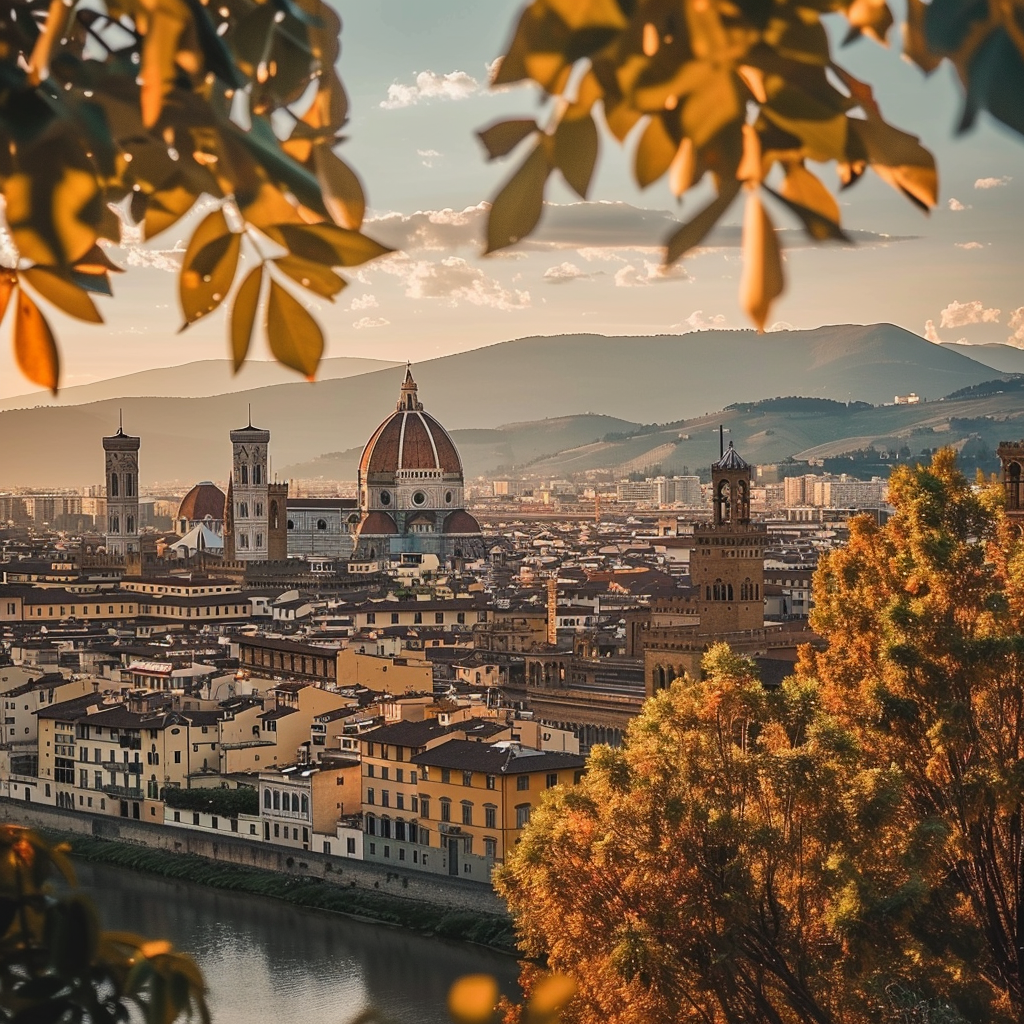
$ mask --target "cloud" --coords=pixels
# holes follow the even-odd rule
[[[377,298],[372,294],[365,294],[352,300],[349,307],[350,311],[359,311],[374,308],[378,308],[379,304]]]
[[[592,274],[584,271],[571,262],[565,261],[558,265],[548,268],[543,275],[543,279],[551,283],[565,283],[574,280],[591,278]]]
[[[796,330],[796,327],[792,324],[786,321],[777,321],[768,328],[766,333],[772,333],[790,331]]]
[[[422,165],[428,168],[432,168],[435,161],[442,156],[438,151],[431,149],[423,150],[417,149],[417,154],[421,159]]]
[[[1009,328],[1015,332],[1007,339],[1008,344],[1014,345],[1018,347],[1024,347],[1024,306],[1022,306],[1010,312]]]
[[[927,341],[937,344],[941,344],[942,340],[938,335],[935,323],[932,319],[926,320],[925,328],[925,332],[924,336]]]
[[[424,100],[436,99],[459,100],[465,99],[477,92],[480,86],[476,79],[462,71],[456,71],[445,74],[429,71],[423,71],[416,74],[415,83],[410,85],[396,82],[389,86],[387,99],[380,102],[379,107],[390,110],[399,109],[415,105]]]
[[[417,299],[434,298],[443,300],[453,307],[464,302],[506,311],[527,308],[531,305],[529,291],[505,288],[501,283],[460,257],[448,257],[438,262],[411,259],[402,255],[390,257],[376,264],[377,269],[398,277],[404,282],[406,297]]]
[[[976,300],[962,303],[955,300],[942,310],[940,326],[944,328],[952,328],[981,323],[998,323],[1001,310],[994,308],[986,308],[980,300]]]
[[[675,216],[666,210],[643,209],[623,202],[600,201],[562,204],[545,203],[541,220],[535,232],[516,247],[521,251],[577,250],[587,261],[619,258],[616,254],[627,250],[652,257],[659,256],[666,239],[680,225]],[[417,211],[411,214],[392,212],[367,220],[366,231],[388,246],[408,252],[423,250],[452,251],[459,248],[480,249],[490,205],[482,203],[462,210]],[[738,248],[741,243],[741,228],[737,225],[723,225],[713,229],[700,252],[718,248]],[[889,236],[867,231],[851,230],[846,233],[861,245],[883,245],[906,240],[908,236]],[[801,230],[783,229],[777,233],[781,243],[789,248],[806,247],[811,244]]]
[[[617,287],[629,287],[644,286],[661,281],[690,279],[690,275],[679,262],[667,268],[660,263],[644,260],[639,268],[631,263],[618,268],[613,278]]]
[[[948,201],[948,210],[955,212],[960,212],[970,208],[970,207],[964,204],[952,196]]]
[[[968,242],[961,242],[955,243],[956,247],[967,250],[978,250],[984,248],[983,244],[975,241],[970,241]]]
[[[697,331],[722,328],[726,323],[726,317],[722,314],[705,316],[702,310],[697,310],[680,323],[672,326],[672,330]]]
[[[1003,176],[1001,177],[989,177],[977,179],[974,184],[974,188],[985,190],[1004,186],[1012,181],[1012,176]]]
[[[354,322],[352,326],[356,329],[373,328],[389,325],[390,321],[381,317],[371,318],[373,317],[364,317],[359,320]]]

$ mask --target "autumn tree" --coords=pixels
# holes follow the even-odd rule
[[[874,764],[900,766],[905,782],[906,813],[941,835],[942,874],[931,896],[930,926],[920,933],[937,955],[967,956],[975,973],[991,987],[1000,1009],[1016,1021],[1024,1019],[1024,670],[1024,543],[1018,530],[1002,517],[998,489],[972,487],[957,467],[953,450],[942,450],[929,466],[899,467],[890,478],[889,499],[896,512],[883,528],[865,516],[852,521],[849,544],[822,557],[814,582],[815,606],[810,623],[827,642],[825,650],[805,658],[803,674],[821,679],[824,706],[854,737]]]
[[[750,663],[719,644],[707,655],[703,681],[682,680],[648,701],[629,729],[625,749],[595,748],[580,786],[557,790],[543,803],[495,883],[513,911],[523,952],[576,979],[580,995],[570,1014],[575,1021],[647,1022],[859,1022],[896,1020],[902,994],[913,993],[914,1005],[941,1009],[949,1021],[984,1016],[986,989],[973,983],[961,960],[938,957],[915,937],[911,924],[927,905],[939,839],[928,824],[902,816],[903,775],[896,764],[881,768],[866,765],[853,735],[822,712],[816,683],[791,679],[775,692],[761,686]]]
[[[94,295],[111,295],[110,274],[119,270],[105,250],[129,231],[149,241],[191,214],[191,235],[178,281],[184,327],[227,304],[230,351],[236,367],[245,359],[258,321],[277,360],[310,377],[324,348],[322,331],[306,308],[306,292],[331,302],[347,284],[342,271],[388,252],[361,231],[366,202],[357,174],[338,154],[349,106],[338,72],[340,20],[322,0],[0,0],[0,182],[10,243],[0,265],[0,315],[10,308],[15,355],[28,379],[56,390],[59,380],[59,351],[44,312],[48,304],[89,323],[101,322]],[[760,328],[785,284],[774,215],[793,216],[814,241],[845,240],[838,202],[819,171],[831,164],[841,188],[851,187],[869,168],[926,211],[937,202],[938,180],[934,160],[911,133],[886,122],[869,86],[841,67],[822,20],[833,13],[846,21],[848,42],[864,36],[883,43],[895,32],[894,14],[883,0],[535,0],[524,8],[495,76],[495,85],[533,84],[545,102],[545,115],[500,122],[479,132],[489,158],[505,157],[526,143],[526,156],[493,201],[484,251],[499,250],[528,236],[542,216],[545,184],[555,171],[583,198],[588,195],[603,135],[624,144],[635,136],[634,178],[643,188],[663,179],[684,204],[682,222],[664,242],[666,264],[682,258],[743,197],[744,268],[740,303]],[[964,84],[963,129],[982,111],[1024,134],[1024,0],[908,0],[901,30],[903,53],[927,74],[948,59]]]

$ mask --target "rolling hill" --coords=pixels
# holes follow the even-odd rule
[[[505,424],[531,424],[526,432],[543,433],[535,422],[592,413],[632,423],[690,421],[727,406],[782,395],[798,395],[842,401],[891,402],[894,394],[912,391],[931,398],[992,379],[993,369],[891,325],[829,327],[759,336],[750,331],[708,331],[679,336],[615,337],[584,335],[521,339],[416,364],[415,371],[424,405],[450,429],[494,430]],[[290,471],[324,455],[361,447],[381,419],[394,407],[403,370],[389,366],[353,377],[277,385],[205,397],[117,397],[83,404],[0,411],[0,479],[4,486],[79,486],[97,482],[101,475],[100,437],[114,430],[123,407],[125,430],[142,435],[141,478],[144,485],[186,486],[199,479],[224,479],[229,457],[228,431],[246,422],[247,404],[252,404],[253,422],[273,430],[273,466]],[[536,438],[517,455],[515,446],[486,457],[485,448],[512,442],[481,437],[483,459],[531,458],[582,444],[578,431],[569,444]],[[583,469],[592,456],[578,452],[572,462]],[[808,448],[797,430],[786,443]],[[610,432],[607,427],[590,433],[590,440]],[[772,443],[764,451],[781,451],[782,443]]]
[[[997,370],[1004,373],[1024,373],[1024,349],[1002,344],[988,344],[972,345],[952,343],[943,343],[941,347],[992,367]]]

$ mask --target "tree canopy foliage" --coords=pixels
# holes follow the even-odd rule
[[[235,789],[217,788],[193,788],[169,787],[165,790],[163,798],[168,807],[192,811],[206,812],[229,817],[236,817],[241,814],[252,815],[259,815],[259,793],[254,787],[242,786]]]
[[[798,673],[775,692],[761,687],[750,664],[720,646],[708,653],[701,681],[681,680],[646,703],[622,750],[596,748],[581,786],[554,794],[544,803],[497,881],[516,918],[524,950],[578,980],[582,1006],[577,1019],[726,1022],[1019,1021],[1024,1015],[1020,956],[1024,817],[1024,539],[1001,514],[999,490],[971,487],[946,449],[927,467],[899,467],[889,487],[896,513],[884,527],[865,516],[853,521],[849,545],[823,556],[815,580],[814,627],[826,643],[821,650],[805,650]]]
[[[229,347],[236,369],[246,358],[258,318],[275,359],[311,377],[323,351],[323,333],[303,302],[306,291],[331,302],[347,284],[341,272],[389,251],[361,232],[366,202],[357,174],[336,154],[349,106],[338,72],[340,20],[325,0],[6,0],[0,4],[0,180],[11,244],[0,266],[0,315],[12,309],[14,351],[21,369],[31,381],[56,390],[60,378],[58,346],[43,310],[48,304],[87,323],[102,320],[92,295],[111,295],[110,274],[119,270],[104,250],[130,232],[148,241],[200,209],[178,278],[185,327],[229,303]],[[760,328],[784,285],[782,260],[770,207],[794,216],[814,241],[844,240],[837,200],[808,164],[834,164],[842,188],[852,186],[869,167],[925,210],[936,203],[938,183],[934,160],[913,135],[886,123],[870,88],[837,64],[822,19],[831,13],[846,18],[849,40],[865,35],[883,43],[895,20],[885,0],[534,0],[523,10],[495,76],[496,86],[532,82],[550,102],[544,124],[529,116],[493,124],[479,133],[490,159],[505,157],[529,140],[527,156],[492,202],[484,251],[496,251],[527,237],[542,217],[545,184],[556,169],[579,196],[588,196],[603,132],[624,143],[638,125],[632,172],[641,187],[665,178],[677,198],[695,191],[699,205],[664,242],[666,264],[697,247],[740,196],[744,195],[742,306]],[[902,31],[903,53],[927,73],[949,59],[964,83],[963,129],[983,110],[1024,134],[1024,0],[908,0]]]

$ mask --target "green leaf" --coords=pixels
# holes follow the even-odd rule
[[[197,227],[187,247],[179,279],[179,295],[187,326],[206,315],[219,306],[229,293],[237,265],[241,240],[240,236],[230,231],[222,209],[218,208],[209,214]]]
[[[721,182],[719,195],[702,210],[673,233],[666,242],[665,266],[673,264],[691,249],[699,245],[729,207],[740,191],[740,183],[733,178],[726,178]]]
[[[263,274],[263,267],[260,263],[245,278],[235,294],[230,317],[230,338],[234,372],[238,372],[245,360],[249,349],[261,290]]]
[[[276,282],[271,280],[266,323],[269,347],[278,361],[312,379],[320,360],[324,345],[322,332],[312,316],[289,292]]]
[[[559,122],[554,135],[554,161],[570,186],[582,199],[586,199],[597,158],[599,144],[597,128],[592,116],[588,113],[580,117],[564,118]]]
[[[301,285],[333,301],[333,297],[346,287],[347,282],[323,264],[292,255],[273,259],[275,266]]]
[[[37,266],[20,272],[20,276],[31,285],[33,289],[68,315],[87,322],[102,323],[102,317],[88,294],[68,277],[50,268]]]
[[[477,134],[487,151],[489,161],[509,154],[523,139],[540,130],[535,119],[512,119],[498,122],[484,129],[480,130]]]
[[[500,191],[493,201],[487,223],[487,245],[484,254],[496,251],[516,243],[530,233],[539,221],[542,212],[545,184],[551,169],[542,146],[538,145]]]

